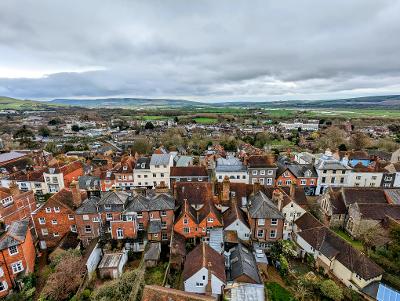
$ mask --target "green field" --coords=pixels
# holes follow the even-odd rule
[[[0,110],[41,110],[50,109],[58,107],[60,107],[60,105],[52,104],[48,104],[44,102],[33,101],[27,100],[23,100],[5,97],[0,97]]]
[[[193,119],[196,123],[203,124],[214,124],[218,122],[218,119],[216,118],[202,117],[198,117]]]
[[[172,117],[160,115],[144,115],[146,116],[141,116],[142,119],[146,121],[163,120],[173,119],[172,118]]]

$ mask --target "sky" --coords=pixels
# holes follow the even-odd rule
[[[128,0],[0,0],[0,95],[26,99],[122,97],[169,98],[203,101],[259,101],[301,99],[328,99],[374,95],[400,94],[400,0],[338,0],[332,1],[310,0],[195,1],[153,0],[140,1]]]

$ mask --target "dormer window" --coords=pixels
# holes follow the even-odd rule
[[[145,169],[143,168],[145,168],[145,163],[141,163],[141,168]]]
[[[127,166],[123,166],[123,170],[125,171],[129,168]]]
[[[107,204],[105,205],[104,206],[105,211],[106,210],[110,210],[111,209],[111,205]]]
[[[11,196],[8,197],[3,199],[2,198],[1,203],[2,203],[4,207],[8,206],[13,203],[13,197]]]

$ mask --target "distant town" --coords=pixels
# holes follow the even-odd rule
[[[40,108],[4,108],[0,113],[0,296],[6,300],[62,300],[85,301],[129,300],[196,301],[227,300],[233,301],[330,300],[400,300],[400,124],[398,118],[376,114],[354,117],[350,114],[326,114],[327,109],[313,111],[233,107],[213,108],[87,108],[57,106]],[[395,299],[381,299],[390,295]]]

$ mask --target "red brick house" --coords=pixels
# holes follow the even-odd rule
[[[117,189],[124,190],[132,190],[134,185],[133,170],[135,166],[135,158],[132,156],[126,156],[115,166],[112,172],[113,172],[115,179],[115,186]]]
[[[316,172],[315,167],[311,164],[300,164],[288,162],[280,163],[278,165],[276,184],[276,186],[281,187],[289,187],[294,184],[298,187],[302,187],[307,195],[315,195],[317,184],[318,176]]]
[[[10,290],[15,286],[15,280],[20,277],[21,273],[23,275],[34,272],[35,256],[36,258],[34,242],[29,228],[30,219],[26,219],[13,222],[7,230],[0,238],[0,297],[6,296]]]
[[[282,239],[283,235],[284,217],[278,208],[277,205],[262,192],[258,191],[249,198],[248,207],[248,218],[251,230],[251,235],[253,240],[257,241],[259,246],[266,248],[272,243]]]
[[[58,163],[47,168],[47,169],[43,174],[45,182],[50,193],[55,193],[66,187],[69,187],[71,182],[79,178],[80,176],[84,175],[83,163],[79,161],[75,161],[61,166],[60,167]]]
[[[56,247],[65,234],[71,231],[76,232],[77,231],[75,217],[75,210],[81,205],[82,201],[86,196],[86,192],[81,192],[76,181],[71,183],[71,188],[65,188],[52,196],[41,206],[32,213],[32,218],[36,232],[40,242],[40,247],[43,249]]]
[[[31,213],[37,208],[35,199],[33,191],[28,191],[24,192],[20,191],[15,183],[11,183],[10,188],[0,187],[0,219],[5,225],[9,225],[13,222],[22,220],[27,218],[30,219]]]
[[[208,230],[215,227],[222,227],[223,225],[221,213],[219,211],[215,206],[213,202],[209,201],[205,203],[203,207],[197,211],[193,207],[189,205],[189,201],[185,200],[181,208],[181,212],[176,220],[174,227],[174,231],[182,235],[187,239],[207,236]]]

